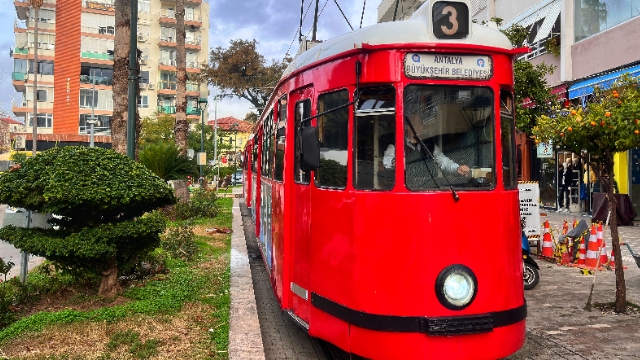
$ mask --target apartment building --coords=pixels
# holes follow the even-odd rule
[[[559,99],[584,104],[592,94],[595,86],[607,87],[624,73],[640,77],[640,47],[636,46],[635,38],[640,32],[640,0],[470,0],[472,17],[481,23],[495,17],[503,19],[502,28],[507,28],[514,24],[520,24],[531,32],[526,44],[532,51],[522,57],[535,64],[543,62],[556,66],[556,71],[547,77],[547,82]],[[621,193],[628,193],[636,210],[640,215],[640,147],[615,156],[616,165],[615,174]],[[532,149],[530,174],[525,180],[539,180],[542,188],[553,182],[559,164],[567,157],[575,156],[569,153],[536,154],[536,149]],[[395,12],[397,19],[410,16],[425,0],[382,0],[378,10],[378,21],[392,21]],[[559,57],[549,50],[549,43],[559,49]],[[555,197],[552,193],[549,200],[551,207],[555,206]],[[524,160],[530,158],[523,153]]]
[[[39,12],[38,53],[38,84],[36,92],[37,112],[38,150],[46,149],[56,143],[83,144],[89,142],[90,124],[92,119],[97,120],[94,129],[97,143],[110,144],[110,127],[113,108],[113,95],[112,88],[115,17],[113,0],[45,0]],[[157,112],[175,114],[176,90],[176,37],[175,0],[138,0],[138,49],[141,53],[140,90],[138,109],[141,117],[150,116]],[[15,47],[12,51],[14,62],[12,80],[15,90],[22,94],[22,102],[11,104],[15,116],[24,118],[27,134],[32,132],[34,101],[34,76],[33,72],[35,11],[29,7],[27,0],[13,0],[17,15],[14,26]],[[185,11],[187,72],[190,79],[187,84],[187,117],[196,123],[201,117],[196,103],[199,97],[209,97],[206,85],[201,86],[194,80],[202,64],[207,61],[208,51],[209,5],[201,0],[185,0]],[[27,148],[31,148],[31,141],[26,141]]]

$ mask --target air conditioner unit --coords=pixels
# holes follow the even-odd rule
[[[140,60],[140,64],[145,65],[146,65],[147,61],[145,58],[143,58]]]
[[[25,148],[25,137],[23,136],[17,136],[15,137],[15,141],[14,143],[15,149],[21,149]]]
[[[138,41],[141,42],[145,42],[146,40],[145,36],[141,35],[138,35]]]
[[[145,83],[139,83],[139,88],[141,89],[145,89],[147,88],[147,84]]]
[[[153,84],[148,84],[148,88],[149,90],[153,90],[155,87],[155,85]]]

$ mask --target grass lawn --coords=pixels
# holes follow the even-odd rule
[[[113,299],[98,297],[96,279],[79,281],[78,277],[57,273],[49,274],[47,263],[30,273],[26,286],[22,290],[24,297],[13,310],[19,319],[7,327],[0,329],[0,359],[227,359],[230,295],[229,262],[231,234],[207,233],[206,228],[219,227],[231,228],[233,198],[219,198],[220,214],[215,218],[195,221],[191,223],[198,247],[196,260],[186,261],[169,257],[166,263],[169,272],[153,275],[143,280],[123,281],[124,294]]]

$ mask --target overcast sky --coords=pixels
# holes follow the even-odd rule
[[[273,59],[281,60],[288,51],[291,56],[295,55],[298,48],[297,35],[300,19],[301,0],[216,0],[209,2],[210,10],[210,25],[209,48],[214,48],[218,46],[228,47],[230,40],[237,39],[251,40],[255,39],[259,42],[258,50],[269,62]],[[18,101],[22,98],[15,91],[11,83],[11,74],[13,67],[13,59],[9,57],[9,49],[14,47],[13,23],[16,17],[14,5],[0,7],[0,90],[0,107],[10,111],[12,96]],[[334,0],[319,0],[320,16],[318,22],[317,38],[322,41],[351,31],[347,22],[341,14]],[[225,99],[217,103],[217,117],[233,116],[242,119],[251,108],[247,101]],[[337,0],[352,26],[358,29],[365,0]],[[315,0],[304,0],[304,8],[307,13],[301,32],[311,38]],[[376,23],[377,11],[380,0],[369,0],[366,4],[362,27]],[[210,119],[214,118],[214,106],[211,102],[209,107]],[[55,64],[56,68],[62,64]]]

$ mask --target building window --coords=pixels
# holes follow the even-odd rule
[[[149,71],[141,71],[140,74],[139,83],[149,84]]]
[[[37,117],[37,127],[42,128],[50,128],[52,127],[52,123],[53,115],[51,114],[38,114]],[[28,114],[28,122],[27,126],[31,127],[33,126],[33,122],[32,121],[33,116],[32,114]]]
[[[585,0],[575,0],[574,5],[575,20],[574,21],[575,40],[576,42],[602,32],[640,15],[636,0],[601,0],[597,1]]]
[[[93,125],[94,125],[94,134],[99,135],[111,135],[111,116],[107,115],[95,115],[94,118],[96,120]],[[92,114],[80,114],[79,127],[79,134],[90,134],[91,130],[91,124]]]
[[[150,0],[140,0],[138,4],[138,12],[141,13],[150,13],[150,9],[151,5],[150,4]]]
[[[146,95],[141,95],[138,99],[138,107],[141,108],[148,108],[148,96]]]
[[[38,61],[38,73],[42,75],[53,75],[54,67],[54,62],[52,61]],[[29,72],[33,74],[33,60],[29,60]]]
[[[45,90],[37,90],[37,94],[36,95],[37,101],[43,102],[47,101],[47,91]]]
[[[80,89],[80,108],[95,108],[97,107],[98,97],[95,91],[91,90]]]

